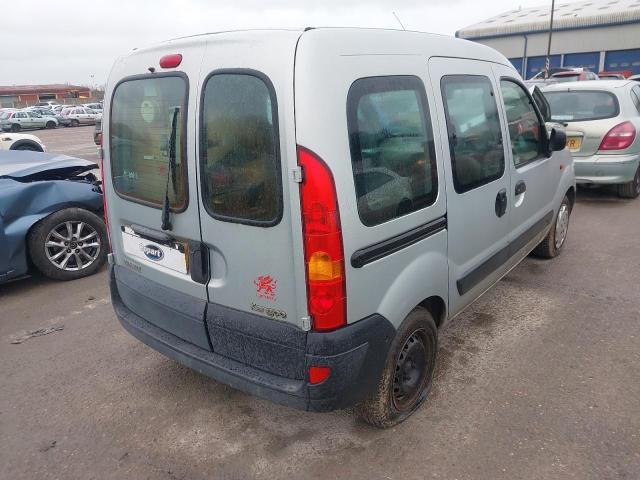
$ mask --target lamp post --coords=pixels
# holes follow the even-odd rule
[[[550,21],[548,41],[548,45],[547,54],[545,62],[545,78],[549,79],[550,63],[551,45],[552,41],[553,23],[554,18],[555,0],[552,0],[551,12]]]

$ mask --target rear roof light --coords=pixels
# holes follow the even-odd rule
[[[160,62],[160,68],[174,68],[180,65],[182,58],[182,54],[169,54],[161,57]]]
[[[599,148],[599,150],[603,150],[607,151],[614,150],[623,150],[629,148],[635,140],[636,134],[636,130],[633,124],[628,121],[626,121],[615,126],[605,135]]]
[[[304,178],[300,188],[308,301],[308,310],[312,317],[313,329],[317,331],[325,331],[334,330],[346,325],[346,290],[343,246],[339,211],[334,180],[331,171],[322,159],[308,149],[298,146],[298,163],[302,167]]]

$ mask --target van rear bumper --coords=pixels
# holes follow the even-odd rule
[[[122,326],[132,335],[147,345],[168,357],[213,379],[250,394],[284,405],[303,410],[328,411],[348,407],[366,398],[373,393],[379,381],[389,348],[395,335],[395,329],[387,319],[376,314],[334,332],[323,333],[311,332],[305,333],[303,356],[276,355],[268,361],[284,363],[277,371],[291,371],[291,361],[304,361],[304,378],[292,378],[274,374],[216,352],[215,344],[212,352],[171,334],[146,320],[142,312],[135,313],[126,306],[119,293],[114,265],[109,266],[109,282],[114,310]],[[306,375],[309,366],[326,366],[331,368],[331,375],[323,382],[314,386],[308,383]],[[253,321],[279,323],[251,314],[238,311],[238,317],[232,320],[246,322],[249,314]],[[238,343],[246,342],[249,325],[241,331],[227,330],[227,335],[238,336],[234,340]],[[269,342],[264,336],[265,329],[260,329],[261,336],[254,337],[255,342]],[[273,344],[279,344],[281,339],[273,337]],[[220,308],[214,304],[209,304],[213,308]],[[154,283],[147,280],[147,285]]]

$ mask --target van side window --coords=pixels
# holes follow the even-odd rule
[[[374,226],[429,206],[434,203],[438,192],[436,162],[432,129],[427,101],[422,80],[413,76],[363,78],[355,81],[350,88],[347,101],[347,113],[350,147],[358,210],[362,223],[367,226]]]
[[[513,156],[514,166],[519,167],[537,159],[541,157],[542,148],[541,135],[541,122],[529,96],[521,86],[513,81],[507,80],[501,80],[500,84],[505,108]]]
[[[206,209],[213,217],[222,220],[264,226],[277,224],[282,216],[282,195],[277,112],[275,93],[269,79],[256,72],[231,70],[215,72],[206,80],[201,113],[200,154],[202,177],[202,198]]]
[[[442,78],[441,85],[446,116],[453,175],[453,183],[457,193],[463,193],[489,183],[502,177],[505,169],[504,153],[501,128],[495,97],[490,80],[483,76],[451,75]]]

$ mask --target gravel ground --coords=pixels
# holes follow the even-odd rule
[[[132,338],[119,326],[110,304],[105,271],[90,278],[61,284],[36,277],[0,286],[0,460],[1,478],[12,479],[355,479],[640,479],[640,262],[640,201],[622,201],[607,191],[580,191],[564,253],[552,262],[529,258],[442,331],[437,374],[431,399],[403,425],[382,432],[359,422],[349,410],[320,415],[300,412],[243,394],[176,364]],[[52,150],[90,158],[92,128],[85,127],[42,132],[42,138]],[[65,328],[12,345],[29,330],[58,326]]]

